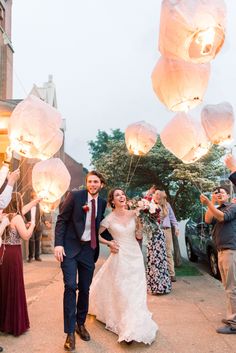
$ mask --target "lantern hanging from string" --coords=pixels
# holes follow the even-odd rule
[[[39,198],[42,198],[42,201],[48,203],[53,203],[59,199],[66,192],[69,187],[71,178],[69,173],[64,163],[58,158],[51,158],[51,159],[39,162],[35,164],[32,170],[32,185],[34,190]]]
[[[201,114],[201,118],[202,124],[209,139],[213,144],[224,145],[230,144],[233,140],[234,116],[233,108],[229,102],[223,102],[218,104],[212,105],[206,105],[202,110]]]
[[[207,137],[203,128],[199,122],[195,120],[185,113],[178,113],[164,128],[160,135],[161,140],[166,149],[173,153],[176,157],[180,159],[187,164],[195,162],[208,152],[211,144]]]
[[[54,108],[40,99],[32,95],[31,95],[16,106],[9,120],[9,129],[8,131],[12,149],[22,156],[29,158],[47,159],[54,155],[61,147],[63,140],[63,134],[60,128],[62,124],[62,119],[60,113]]]
[[[51,212],[56,210],[56,207],[57,209],[61,201],[61,198],[59,198],[59,199],[52,203],[50,202],[41,201],[39,205],[40,205],[40,209],[44,212],[47,213],[51,213]]]
[[[173,60],[161,57],[154,68],[152,75],[152,80],[153,88],[157,96],[164,105],[170,110],[175,112],[180,111],[186,111],[195,107],[202,102],[208,84],[210,73],[210,64],[198,64],[200,65],[179,61]]]
[[[155,144],[157,139],[157,132],[155,127],[149,124],[144,121],[139,121],[128,126],[125,131],[125,140],[127,148],[130,154],[138,155],[141,156],[147,154]]]
[[[163,0],[162,4],[160,21],[159,42],[159,49],[162,55],[174,59],[180,59],[196,63],[203,63],[208,62],[215,58],[215,57],[223,45],[225,38],[226,16],[226,8],[224,0],[183,0],[179,1],[167,0]]]

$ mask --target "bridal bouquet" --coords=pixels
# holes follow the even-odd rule
[[[144,235],[148,238],[153,237],[151,236],[159,231],[160,231],[160,216],[161,208],[153,202],[139,197],[135,197],[127,202],[128,205],[130,209],[132,209],[136,210],[137,215],[139,218],[142,225],[142,229],[143,235]]]

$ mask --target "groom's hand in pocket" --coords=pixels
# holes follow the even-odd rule
[[[115,254],[119,252],[119,243],[118,245],[117,241],[113,240],[112,239],[109,243],[110,252]]]

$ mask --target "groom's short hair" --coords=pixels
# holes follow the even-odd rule
[[[88,173],[86,176],[86,182],[87,184],[87,180],[90,175],[94,175],[98,177],[100,179],[101,183],[105,185],[106,183],[106,181],[102,174],[94,170],[93,170],[89,172]]]

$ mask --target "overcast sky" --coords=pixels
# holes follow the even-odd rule
[[[95,139],[98,129],[107,130],[119,128],[124,131],[130,123],[143,120],[156,126],[159,133],[174,114],[168,111],[159,101],[152,90],[151,75],[154,66],[160,55],[158,51],[158,37],[161,0],[34,0],[13,0],[12,40],[14,49],[14,98],[24,98],[31,89],[34,83],[40,86],[48,79],[48,75],[52,73],[57,91],[58,109],[66,120],[66,152],[89,169],[90,161],[87,140]],[[224,101],[230,102],[236,112],[236,72],[235,68],[236,56],[236,25],[235,21],[236,7],[236,0],[226,0],[228,13],[226,41],[222,51],[212,63],[211,77],[203,105],[209,103],[214,104]],[[192,113],[198,117],[202,105]]]

